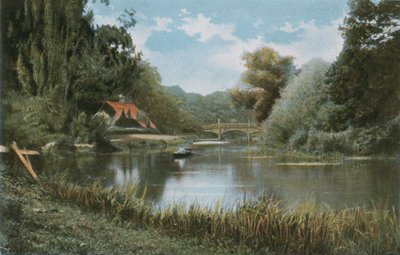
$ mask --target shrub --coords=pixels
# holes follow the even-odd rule
[[[309,131],[307,141],[302,148],[303,149],[310,152],[351,152],[354,150],[352,146],[351,141],[352,132],[351,130],[340,132],[334,133],[336,132],[328,132],[311,130]]]
[[[281,97],[275,105],[269,117],[265,122],[266,131],[263,142],[274,147],[298,146],[305,142],[306,133],[319,122],[319,111],[328,99],[327,86],[324,81],[326,72],[330,64],[321,60],[316,59],[305,65],[303,69],[284,89]]]
[[[70,134],[76,143],[88,143],[89,141],[89,136],[88,119],[87,115],[83,112],[80,112],[77,117],[74,117],[72,122],[71,125],[71,134]]]
[[[5,99],[3,104],[4,110],[4,116],[3,137],[6,144],[15,141],[22,146],[32,148],[38,147],[50,141],[60,138],[62,135],[62,129],[67,119],[67,110],[57,103],[50,97],[39,97],[41,96],[30,97],[13,93],[9,93]]]

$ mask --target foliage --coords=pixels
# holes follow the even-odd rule
[[[343,130],[350,127],[366,127],[375,125],[394,118],[398,113],[400,109],[399,97],[400,93],[400,75],[399,71],[400,63],[398,57],[400,50],[398,46],[400,42],[400,6],[394,1],[381,1],[376,4],[369,0],[353,0],[349,2],[350,12],[341,29],[345,40],[345,44],[343,50],[329,72],[330,94],[333,101],[336,105],[330,121],[330,126],[335,130]]]
[[[193,116],[189,114],[186,110],[179,107],[179,100],[168,93],[168,91],[161,84],[161,78],[156,68],[152,66],[148,62],[142,61],[138,65],[139,70],[138,75],[134,81],[136,85],[131,87],[127,94],[137,105],[141,109],[146,112],[148,116],[162,132],[169,133],[182,132],[183,130],[190,129],[198,130],[199,128],[197,122]]]
[[[237,87],[235,87],[230,90],[230,92],[231,100],[233,105],[238,109],[252,109],[255,104],[257,101],[256,97],[251,93],[250,92],[245,90],[241,90]]]
[[[400,8],[394,1],[382,1],[376,4],[369,0],[353,0],[349,2],[350,12],[341,28],[345,41],[344,48],[335,62],[328,68],[327,64],[315,65],[314,70],[305,67],[298,76],[294,78],[283,92],[282,98],[275,106],[270,116],[265,123],[266,131],[264,138],[264,144],[276,148],[285,148],[291,150],[299,149],[309,152],[331,152],[338,151],[350,154],[392,153],[399,149],[398,136],[399,129],[398,120],[400,109],[399,97],[400,93],[400,78],[399,74],[400,62],[398,58],[400,38]]]
[[[247,122],[248,116],[246,110],[234,107],[231,103],[230,95],[228,91],[218,91],[204,96],[196,93],[187,93],[177,86],[173,86],[169,87],[166,87],[166,91],[177,99],[180,108],[184,110],[191,115],[193,120],[200,124],[209,124],[216,123],[219,117],[222,122]]]
[[[120,18],[120,26],[93,26],[93,13],[84,9],[87,1],[81,0],[64,1],[60,3],[51,0],[37,1],[22,0],[18,1],[4,0],[2,4],[2,19],[5,29],[2,33],[3,52],[5,56],[4,74],[7,86],[3,97],[10,98],[9,107],[5,107],[4,114],[8,126],[4,133],[6,144],[15,138],[20,144],[40,145],[47,140],[46,136],[53,134],[68,134],[75,140],[79,137],[84,142],[103,138],[104,128],[91,117],[97,112],[103,102],[124,94],[137,104],[157,125],[163,131],[171,133],[182,128],[193,127],[194,120],[184,111],[180,110],[175,99],[166,94],[161,85],[161,79],[156,69],[140,58],[142,54],[137,52],[127,29],[135,26],[134,10],[127,10]],[[29,119],[21,116],[32,110],[22,106],[19,97],[23,97],[31,103],[30,108],[41,108]],[[24,142],[29,136],[25,130],[31,130],[37,138]],[[37,104],[45,102],[47,109]],[[57,112],[52,117],[48,116],[53,110]]]
[[[246,53],[243,58],[245,62],[246,71],[243,74],[242,81],[251,87],[259,89],[252,97],[246,92],[242,95],[235,90],[231,93],[237,106],[243,99],[245,102],[241,104],[245,106],[251,106],[256,111],[258,120],[261,121],[265,120],[269,115],[275,102],[280,96],[281,89],[285,87],[291,76],[294,70],[293,61],[293,57],[282,57],[277,52],[270,48],[264,47],[252,53]]]
[[[308,132],[318,126],[325,119],[325,109],[324,105],[328,99],[328,88],[324,81],[326,76],[325,75],[330,65],[322,60],[317,59],[311,61],[303,67],[301,72],[291,80],[287,86],[282,90],[281,97],[276,103],[269,117],[265,122],[266,133],[264,137],[264,141],[268,146],[277,147],[287,146],[292,149],[297,149],[307,142]]]
[[[51,97],[38,97],[40,96],[30,97],[13,93],[3,101],[3,110],[6,112],[11,112],[13,113],[12,117],[5,118],[3,122],[3,134],[5,142],[17,141],[22,146],[31,148],[48,142],[53,139],[63,137],[61,130],[65,123],[67,115],[66,113],[59,105],[55,104]]]
[[[99,113],[92,116],[88,117],[85,112],[81,112],[77,116],[73,118],[70,129],[70,135],[73,140],[77,143],[96,143],[100,141],[106,137],[106,133],[107,129],[110,125],[110,118],[108,115]]]
[[[4,5],[9,6],[9,19],[5,23],[8,28],[6,35],[3,39],[3,51],[7,52],[5,70],[13,70],[14,76],[6,76],[4,81],[7,86],[3,97],[10,101],[4,110],[5,124],[4,134],[6,144],[15,139],[21,144],[28,144],[32,146],[43,144],[52,135],[65,133],[70,114],[71,106],[68,101],[68,97],[72,76],[68,65],[81,56],[85,46],[85,37],[89,28],[90,15],[82,17],[83,1],[76,0],[67,2],[59,3],[52,1],[22,1],[19,6],[11,4],[10,1],[4,1]]]

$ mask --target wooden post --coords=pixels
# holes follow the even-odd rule
[[[11,146],[11,147],[15,152],[23,164],[35,181],[39,180],[38,179],[38,177],[33,169],[28,157],[28,155],[26,155],[27,158],[25,159],[21,152],[18,148],[15,142],[13,142]]]
[[[221,140],[221,127],[220,118],[218,118],[218,140]]]

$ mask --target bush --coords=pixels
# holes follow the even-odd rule
[[[16,141],[21,146],[31,148],[37,148],[51,141],[59,139],[62,135],[62,128],[63,128],[67,118],[67,111],[53,101],[52,97],[42,97],[38,96],[34,97],[30,97],[13,93],[9,93],[4,101],[4,116],[3,137],[6,144]]]
[[[307,141],[302,148],[303,149],[310,152],[336,152],[351,153],[354,149],[351,142],[352,131],[351,130],[340,132],[334,133],[336,132],[328,132],[311,130],[308,134]]]
[[[308,134],[307,130],[306,130],[302,128],[295,130],[294,134],[289,138],[288,145],[289,149],[293,150],[301,148],[307,142],[308,138]]]
[[[71,125],[71,136],[77,144],[78,143],[88,143],[89,141],[89,134],[90,136],[88,125],[88,119],[87,115],[83,112],[80,112],[77,117],[74,117],[72,122]]]
[[[400,130],[400,115],[395,118],[380,125],[365,127],[351,128],[349,123],[350,128],[346,130],[337,132],[332,131],[337,123],[341,123],[340,114],[345,109],[341,106],[334,104],[330,99],[328,95],[328,86],[325,82],[326,72],[330,66],[327,63],[320,60],[313,60],[305,66],[301,72],[294,78],[282,92],[282,96],[275,105],[271,114],[264,124],[266,130],[263,135],[261,143],[271,148],[279,150],[301,150],[314,153],[322,153],[339,152],[349,154],[364,154],[391,153],[395,152],[399,150]]]
[[[318,59],[312,61],[305,65],[302,71],[294,78],[282,92],[282,96],[275,105],[269,117],[265,122],[266,134],[265,132],[263,142],[273,147],[297,147],[303,144],[307,136],[307,132],[320,121],[318,118],[324,118],[319,111],[328,99],[327,86],[324,81],[326,72],[329,67],[328,63]]]
[[[399,135],[400,129],[393,124],[393,122],[389,122],[384,125],[367,128],[363,128],[349,129],[345,131],[337,132],[311,131],[308,133],[307,142],[302,146],[295,148],[311,152],[339,152],[348,154],[363,155],[386,153],[395,153],[399,147]]]

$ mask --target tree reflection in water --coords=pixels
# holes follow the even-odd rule
[[[247,199],[255,199],[261,195],[278,197],[289,205],[294,205],[311,197],[318,203],[325,203],[335,208],[351,207],[357,204],[368,207],[377,206],[394,206],[400,209],[400,166],[394,161],[372,160],[363,161],[347,160],[342,165],[334,166],[286,166],[276,165],[277,160],[266,158],[247,158],[249,147],[240,145],[223,145],[225,146],[201,147],[195,149],[198,156],[184,159],[173,160],[171,154],[161,152],[153,153],[147,152],[91,155],[66,157],[62,160],[45,162],[41,167],[45,169],[53,169],[68,170],[77,181],[100,180],[107,186],[122,186],[134,182],[139,182],[141,191],[146,190],[146,199],[152,201],[157,205],[164,205],[174,201],[183,202],[196,202],[209,204],[222,197],[229,203],[242,200],[245,195]]]

